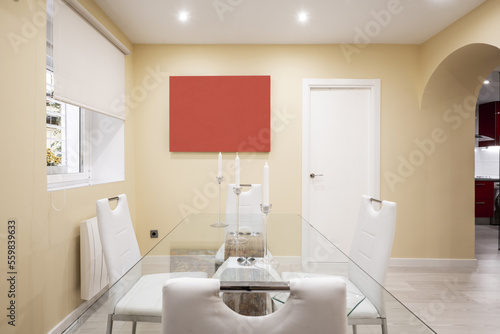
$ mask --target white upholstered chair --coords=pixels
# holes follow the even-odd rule
[[[219,297],[220,287],[220,281],[216,279],[171,279],[165,283],[163,290],[162,334],[179,334],[183,333],[200,334],[243,333],[292,334],[345,334],[347,329],[346,302],[346,289],[344,281],[339,278],[332,277],[322,278],[299,279],[290,281],[290,297],[283,307],[279,311],[266,316],[254,317],[243,316],[234,312],[227,307]]]
[[[396,221],[396,203],[388,201],[381,201],[379,210],[373,209],[372,200],[369,196],[362,196],[358,219],[358,224],[356,228],[349,255],[353,263],[349,263],[349,279],[367,298],[349,315],[349,324],[353,326],[353,333],[356,334],[356,325],[381,325],[383,334],[387,334],[387,327],[382,288],[385,284],[386,276],[393,244]],[[367,274],[375,280],[378,284],[367,278]]]
[[[243,190],[240,195],[240,214],[244,215],[247,214],[261,214],[260,205],[262,202],[262,188],[261,184],[250,184],[248,190],[245,190],[246,187],[242,186]],[[237,197],[233,190],[236,184],[227,184],[226,205],[226,214],[236,214],[236,207]]]
[[[348,318],[348,324],[353,326],[353,334],[357,333],[357,325],[380,325],[383,334],[387,334],[387,324],[385,314],[383,295],[383,289],[393,244],[396,219],[396,202],[382,201],[379,211],[373,208],[371,198],[367,196],[362,196],[359,212],[358,221],[351,247],[349,257],[352,261],[348,263],[348,279],[344,277],[347,287],[347,291],[363,294],[366,298],[351,312]],[[290,280],[295,278],[314,277],[323,277],[328,275],[299,272],[283,272],[281,275],[283,280]],[[274,305],[280,307],[279,303]]]
[[[97,218],[101,243],[108,272],[110,285],[115,284],[123,275],[127,274],[126,282],[119,281],[123,284],[128,284],[131,288],[124,288],[122,293],[117,293],[116,300],[108,316],[107,333],[111,334],[114,321],[132,321],[132,334],[136,331],[137,322],[161,322],[162,288],[165,281],[170,278],[190,276],[195,277],[207,277],[207,273],[185,273],[187,272],[154,274],[142,276],[139,262],[141,257],[130,215],[126,195],[118,195],[118,202],[115,209],[111,209],[107,198],[98,200],[96,204]],[[122,291],[122,287],[113,290]]]

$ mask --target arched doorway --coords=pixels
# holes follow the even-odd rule
[[[441,156],[439,160],[441,167],[431,170],[439,175],[441,187],[444,195],[439,204],[444,207],[441,219],[448,220],[441,228],[446,228],[451,240],[463,242],[464,256],[474,251],[475,237],[474,200],[474,170],[475,158],[474,153],[476,124],[475,120],[476,106],[478,96],[485,80],[495,68],[500,65],[500,49],[491,45],[478,43],[465,46],[455,51],[443,60],[432,74],[423,91],[421,102],[421,109],[422,117],[433,119],[433,124],[442,129],[446,139],[437,151]]]

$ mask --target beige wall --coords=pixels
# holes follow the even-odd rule
[[[412,178],[420,178],[421,182],[412,190],[405,188],[408,192],[415,192],[413,208],[420,219],[417,227],[408,228],[402,238],[396,239],[393,256],[402,257],[473,258],[474,254],[474,156],[474,105],[482,83],[492,70],[500,64],[500,41],[497,32],[500,27],[498,16],[500,12],[500,2],[490,0],[423,44],[420,49],[421,67],[421,119],[425,121],[419,129],[430,131],[435,128],[442,129],[446,139],[436,147],[435,153],[428,157],[425,164],[416,170]],[[418,243],[411,242],[413,232],[423,237]]]
[[[131,211],[135,218],[135,179],[133,146],[134,136],[134,116],[129,112],[125,128],[126,181],[103,185],[51,192],[47,192],[45,157],[45,26],[45,1],[2,1],[0,5],[0,58],[2,78],[0,85],[2,96],[2,120],[1,124],[2,148],[0,208],[1,223],[0,240],[2,259],[0,266],[2,277],[0,284],[0,298],[1,312],[0,333],[46,333],[80,304],[79,235],[79,221],[95,216],[95,200],[125,192],[131,197]],[[6,324],[6,309],[8,302],[5,275],[7,271],[6,261],[7,219],[16,219],[18,223],[16,306],[18,310],[15,328]],[[126,79],[130,88],[132,70],[132,55],[126,60]],[[11,43],[6,37],[14,38],[18,43]]]
[[[489,0],[432,38],[427,41],[421,46],[422,76],[422,83],[424,88],[432,74],[442,61],[452,53],[460,48],[470,44],[483,43],[498,46],[500,42],[500,38],[497,33],[500,28],[500,23],[498,19],[498,14],[500,10],[500,2],[495,0]]]
[[[79,297],[79,221],[95,215],[95,199],[127,192],[142,251],[150,247],[149,230],[156,227],[163,236],[189,211],[217,212],[214,188],[215,154],[195,153],[169,153],[168,148],[168,75],[241,75],[270,74],[272,82],[272,116],[273,128],[271,153],[242,154],[242,181],[258,183],[262,178],[262,165],[267,159],[271,167],[271,199],[274,213],[301,212],[301,79],[306,78],[380,78],[382,86],[381,107],[381,198],[398,202],[397,232],[392,256],[406,258],[474,258],[473,203],[473,118],[463,116],[460,125],[442,117],[456,104],[467,104],[467,97],[474,96],[478,73],[485,76],[500,59],[493,47],[481,46],[474,53],[467,49],[455,51],[471,43],[500,44],[497,34],[500,3],[491,0],[421,46],[409,45],[370,45],[352,54],[349,62],[338,45],[256,46],[234,45],[230,46],[132,45],[102,13],[92,0],[80,0],[134,51],[126,60],[127,93],[135,97],[131,101],[126,123],[126,182],[47,193],[46,188],[44,141],[44,98],[45,34],[43,27],[31,32],[26,26],[42,9],[33,5],[35,1],[3,1],[0,6],[1,35],[18,34],[20,43],[17,49],[4,37],[1,42],[3,121],[1,125],[3,157],[0,171],[2,176],[1,219],[15,218],[18,222],[18,307],[17,326],[14,330],[1,321],[0,332],[30,333],[47,332],[82,302]],[[388,173],[397,174],[403,160],[418,157],[418,147],[415,141],[439,140],[424,158],[424,162],[391,184],[387,179]],[[156,72],[156,84],[141,95],[144,78]],[[7,304],[5,281],[0,281],[0,305]],[[224,153],[224,165],[229,173],[234,155]],[[7,229],[1,228],[0,239],[5,246]],[[478,60],[474,56],[478,50],[487,54]],[[1,272],[6,273],[6,261],[0,261]]]
[[[135,45],[134,74],[135,84],[139,85],[152,68],[157,69],[166,75],[271,75],[271,99],[272,121],[276,126],[271,138],[271,153],[241,154],[242,183],[262,183],[262,166],[267,159],[270,165],[271,197],[274,213],[301,213],[301,184],[302,78],[380,78],[382,90],[381,127],[382,171],[389,169],[400,153],[405,151],[407,143],[420,135],[418,128],[409,128],[400,124],[413,124],[418,116],[419,47],[412,45],[373,45],[365,48],[348,62],[338,45],[307,45],[283,46],[271,45]],[[147,97],[138,105],[136,113],[137,199],[137,217],[141,228],[138,232],[141,245],[150,245],[148,234],[149,229],[158,228],[162,236],[173,227],[190,208],[194,211],[216,212],[217,206],[214,175],[216,171],[216,153],[169,153],[168,83],[167,78],[155,89],[148,92]],[[382,198],[404,202],[407,196],[413,197],[413,193],[390,192],[386,183],[382,181]],[[400,210],[401,225],[416,223],[417,219],[407,210],[412,210],[411,204],[406,206],[402,204]],[[225,166],[231,171],[230,163],[234,158],[234,154],[223,154]],[[412,187],[411,180],[400,188]],[[287,115],[286,124],[282,122],[283,115]],[[230,181],[234,182],[234,176],[228,174]]]

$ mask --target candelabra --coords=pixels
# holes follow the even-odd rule
[[[214,223],[209,226],[216,227],[226,227],[229,225],[226,223],[222,222],[220,218],[221,206],[221,184],[224,178],[222,177],[224,176],[217,176],[216,179],[218,183],[219,187],[218,212],[218,218],[217,222]]]
[[[260,264],[276,266],[278,265],[278,262],[269,254],[267,245],[268,241],[268,239],[267,222],[269,213],[271,212],[272,206],[271,204],[261,204],[260,207],[263,214],[263,228],[264,254],[263,258],[258,261]]]
[[[236,206],[236,230],[234,235],[230,238],[228,238],[226,242],[233,245],[238,244],[243,244],[248,242],[248,239],[240,235],[239,226],[240,215],[239,214],[239,206],[240,208],[239,201],[239,197],[241,193],[241,188],[242,187],[238,186],[233,188],[233,190],[237,197]]]

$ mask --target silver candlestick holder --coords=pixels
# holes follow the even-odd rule
[[[267,265],[271,265],[275,267],[278,266],[278,262],[269,254],[267,243],[268,245],[268,237],[267,224],[268,216],[271,211],[272,207],[272,204],[261,204],[260,207],[263,214],[263,228],[264,254],[263,258],[258,261],[260,264]]]
[[[239,209],[240,205],[239,204],[239,197],[241,193],[241,187],[233,187],[233,190],[237,197],[236,206],[236,229],[235,234],[226,241],[227,243],[235,245],[238,244],[244,244],[248,242],[249,240],[241,235],[239,229],[239,219],[240,221]]]
[[[218,205],[218,218],[217,222],[214,223],[209,226],[220,228],[229,226],[228,225],[228,224],[221,221],[220,217],[221,207],[221,183],[223,182],[224,178],[223,176],[218,177],[217,175],[216,180],[218,183],[219,188]]]

